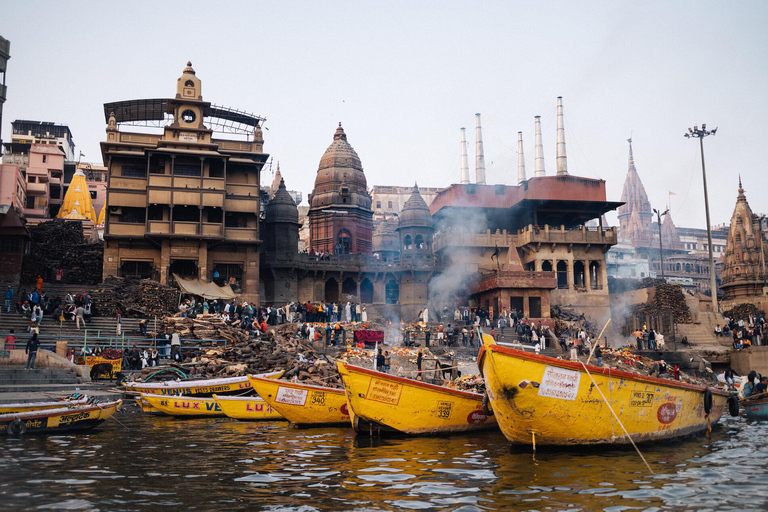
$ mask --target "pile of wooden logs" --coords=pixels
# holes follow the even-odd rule
[[[103,260],[103,242],[86,243],[83,237],[82,221],[65,221],[61,218],[42,223],[29,227],[32,238],[29,254],[25,256],[22,269],[22,282],[34,283],[38,274],[48,282],[55,280],[57,272],[60,268],[63,272],[62,283],[94,285],[101,280]]]
[[[758,319],[760,314],[766,315],[764,311],[760,310],[752,303],[743,303],[735,306],[722,314],[726,317],[735,320],[743,320],[746,322],[750,321],[750,317],[753,319]]]
[[[175,313],[178,301],[178,289],[164,285],[148,279],[109,277],[96,288],[90,291],[90,295],[94,302],[94,313],[103,316],[113,316],[119,310],[123,316],[128,317],[150,318],[155,316],[160,317]]]
[[[285,370],[284,379],[296,379],[306,383],[329,387],[341,387],[342,384],[335,365],[335,358],[319,354],[308,340],[292,337],[277,336],[274,331],[269,331],[265,336],[235,342],[226,346],[208,349],[192,360],[193,374],[207,378],[213,378],[219,376],[230,376]]]
[[[573,310],[559,306],[552,306],[550,310],[551,317],[555,319],[555,335],[559,337],[562,333],[572,338],[576,337],[581,329],[584,329],[586,333],[590,338],[594,338],[599,335],[599,327],[585,318],[584,314],[576,314]]]
[[[182,339],[189,339],[200,340],[197,345],[207,346],[214,343],[205,340],[217,340],[224,339],[231,343],[244,342],[249,342],[251,339],[251,335],[243,329],[237,328],[230,325],[220,318],[210,315],[194,317],[193,318],[174,316],[163,318],[163,322],[161,330],[161,334],[172,334],[176,331]]]
[[[677,323],[691,323],[691,317],[690,311],[686,303],[684,294],[681,285],[675,284],[660,283],[656,285],[655,290],[649,296],[648,301],[640,306],[640,311],[646,315],[651,316],[656,316],[666,311],[672,312]]]

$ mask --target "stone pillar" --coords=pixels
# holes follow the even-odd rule
[[[568,289],[574,290],[575,288],[574,264],[573,260],[565,260],[567,265],[567,271]]]
[[[537,258],[537,259],[534,260],[535,268],[534,266],[535,271],[540,272],[542,271],[542,261]]]
[[[591,290],[591,279],[590,270],[589,266],[590,262],[589,260],[585,260],[583,261],[584,269],[584,285],[587,290]]]
[[[601,284],[606,293],[608,293],[607,274],[607,266],[605,260],[604,260],[600,262],[600,268],[599,270],[601,278]]]
[[[198,255],[198,277],[208,282],[208,246],[206,241],[199,242]]]

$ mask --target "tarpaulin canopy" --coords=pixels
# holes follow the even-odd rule
[[[199,279],[184,279],[174,273],[173,276],[183,293],[195,295],[203,297],[207,299],[223,299],[230,300],[236,298],[236,294],[232,290],[230,286],[221,287],[212,282],[205,282]]]

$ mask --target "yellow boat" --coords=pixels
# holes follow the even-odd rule
[[[97,401],[90,404],[17,413],[0,414],[0,430],[10,435],[19,435],[29,433],[44,433],[86,429],[94,428],[113,416],[122,404],[122,400],[101,403]]]
[[[514,445],[622,445],[630,443],[621,425],[625,427],[634,442],[662,441],[704,432],[722,416],[728,395],[724,391],[602,367],[581,364],[526,352],[495,344],[491,336],[483,335],[484,344],[478,356],[478,365],[484,377],[492,410],[505,437]],[[607,404],[613,409],[621,422],[617,421]]]
[[[317,386],[253,376],[248,376],[256,393],[262,398],[286,419],[297,426],[339,425],[350,426],[350,418],[344,390],[340,389]]]
[[[215,394],[221,395],[232,394],[241,394],[249,392],[252,388],[247,376],[200,380],[170,381],[152,383],[136,382],[123,382],[126,391],[149,394],[172,396],[182,395],[188,397],[209,397]],[[259,376],[272,379],[279,379],[284,372],[278,371],[261,374]]]
[[[275,410],[266,402],[258,396],[244,397],[237,397],[213,395],[213,397],[226,416],[234,419],[255,421],[262,420],[274,421],[277,420],[286,420],[283,416]]]
[[[90,397],[84,395],[80,395],[76,397],[68,397],[57,401],[41,402],[20,403],[12,404],[0,404],[0,414],[17,413],[43,410],[56,409],[84,405],[89,402]]]
[[[147,401],[151,407],[162,413],[172,416],[197,417],[224,417],[225,415],[222,409],[214,398],[206,397],[168,396],[146,394],[142,394],[141,398]]]
[[[497,428],[496,419],[483,413],[481,394],[458,390],[399,377],[360,367],[338,362],[337,366],[344,383],[349,405],[355,419],[353,425],[356,431],[362,433],[379,433],[386,432],[416,435],[451,434]]]

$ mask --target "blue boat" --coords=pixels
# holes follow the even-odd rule
[[[763,419],[768,419],[768,397],[764,396],[756,400],[752,399],[746,399],[741,402],[748,418]]]

